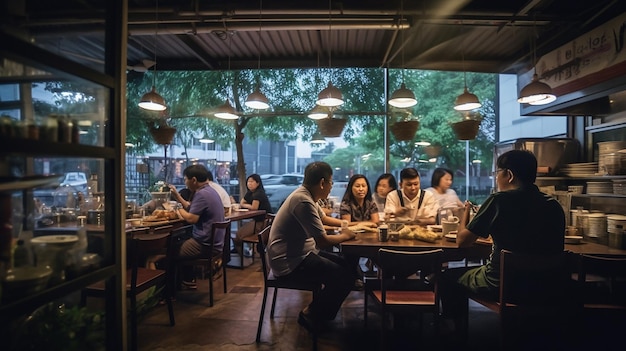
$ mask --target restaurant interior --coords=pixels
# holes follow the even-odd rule
[[[425,347],[474,350],[623,348],[620,333],[626,325],[626,305],[622,297],[608,307],[581,303],[580,319],[549,326],[566,337],[550,339],[527,333],[513,345],[508,342],[510,324],[502,307],[470,299],[467,336],[460,339],[438,320],[439,313],[389,318],[372,299],[367,302],[380,271],[367,278],[365,291],[351,291],[338,316],[326,329],[310,333],[297,323],[298,313],[311,299],[312,289],[288,287],[268,292],[268,284],[281,284],[265,277],[261,236],[248,239],[251,255],[223,250],[222,255],[193,263],[198,275],[198,289],[183,291],[171,289],[171,267],[149,270],[142,266],[138,248],[142,239],[162,246],[157,253],[169,257],[170,239],[189,234],[190,227],[167,211],[146,214],[128,206],[127,187],[129,105],[168,114],[168,103],[159,93],[158,71],[215,71],[277,69],[379,69],[384,73],[383,101],[385,169],[389,169],[389,149],[395,141],[414,141],[415,133],[402,137],[413,124],[388,123],[393,108],[409,108],[417,103],[412,87],[404,84],[404,69],[488,73],[513,77],[516,97],[506,95],[502,86],[495,95],[496,127],[510,112],[500,106],[515,106],[514,115],[546,118],[565,117],[564,131],[553,138],[526,136],[511,141],[495,138],[494,157],[514,148],[532,150],[538,158],[537,186],[560,200],[568,226],[566,249],[578,262],[569,276],[578,281],[575,296],[592,285],[623,292],[626,276],[626,55],[624,48],[626,2],[605,0],[571,2],[564,0],[327,1],[310,4],[287,1],[111,0],[49,2],[37,0],[4,1],[0,8],[0,279],[0,335],[11,350],[47,349],[72,350],[337,350],[376,349],[410,350]],[[375,233],[332,249],[374,258],[387,245],[410,251],[443,249],[446,267],[481,264],[491,254],[490,242],[463,251],[441,234],[435,242],[404,237],[384,244]],[[211,110],[214,117],[232,121],[241,151],[241,128],[250,118],[287,115],[262,93],[267,87],[256,81],[254,90],[232,105],[229,98]],[[480,123],[472,113],[482,105],[466,81],[452,105],[466,117],[451,126],[458,141],[474,140]],[[342,93],[324,71],[324,87],[309,105],[323,109],[322,121],[341,120]],[[68,192],[58,195],[66,205],[51,209],[37,202],[38,194],[49,185],[83,188],[86,194]],[[159,118],[146,131],[158,146],[168,146],[178,131]],[[619,270],[584,271],[583,255],[599,256],[621,263]],[[232,210],[227,211],[226,225],[234,234],[245,222],[265,212]],[[137,97],[127,95],[127,82],[151,71],[152,89]],[[54,109],[38,105],[37,86],[58,94]],[[239,193],[245,191],[245,164],[237,164]],[[150,190],[154,201],[168,205],[164,188]],[[301,118],[317,111],[301,109],[287,114]],[[379,111],[358,111],[378,116]]]

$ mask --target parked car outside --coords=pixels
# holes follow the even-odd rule
[[[87,187],[87,175],[83,172],[69,172],[65,174],[65,175],[63,180],[60,185],[62,187],[67,186],[71,186],[77,191],[85,191]]]
[[[271,206],[274,213],[276,213],[287,197],[298,187],[302,184],[304,176],[300,174],[284,174],[280,175],[272,174],[261,175],[262,182]]]

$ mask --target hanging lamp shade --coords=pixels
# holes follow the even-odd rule
[[[318,99],[316,102],[317,105],[328,107],[334,107],[342,105],[344,103],[343,98],[341,91],[337,88],[329,81],[327,87],[321,91],[318,95]]]
[[[540,105],[547,104],[556,100],[556,96],[552,92],[551,87],[547,84],[539,81],[539,76],[535,73],[533,76],[532,81],[521,90],[519,95],[518,102],[521,103],[527,103],[533,105]]]
[[[417,101],[414,94],[411,90],[407,89],[404,82],[401,85],[401,87],[393,92],[389,101],[388,102],[390,105],[399,108],[404,108],[411,107],[417,104]]]
[[[267,97],[260,91],[260,88],[257,84],[255,91],[249,94],[245,102],[245,105],[250,108],[260,110],[269,109],[269,101]]]
[[[311,144],[319,145],[324,144],[326,144],[326,141],[324,136],[318,131],[316,131],[313,136],[311,142]]]
[[[205,135],[201,138],[199,140],[200,143],[205,144],[214,143],[214,140],[209,138],[209,137]]]
[[[237,112],[228,99],[226,99],[225,103],[219,107],[218,108],[216,113],[215,111],[215,116],[222,119],[234,120],[239,118],[239,116]]]
[[[315,120],[323,119],[329,117],[329,110],[319,105],[316,105],[310,112],[307,116],[309,118]]]
[[[143,95],[139,103],[138,104],[141,108],[152,111],[162,111],[167,108],[165,104],[164,98],[156,92],[155,86],[152,86],[152,90]]]
[[[458,111],[467,111],[472,110],[478,108],[482,106],[478,98],[475,94],[470,93],[466,85],[464,91],[464,92],[457,97],[455,101],[454,109]]]

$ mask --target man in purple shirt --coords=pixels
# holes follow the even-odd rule
[[[219,194],[213,188],[209,186],[209,178],[208,171],[203,165],[191,165],[184,170],[183,174],[186,187],[190,189],[194,194],[193,199],[188,210],[182,209],[178,210],[179,215],[186,221],[193,225],[192,237],[184,242],[180,247],[179,256],[180,260],[194,258],[203,254],[203,247],[202,243],[207,243],[213,240],[213,254],[219,256],[224,248],[225,238],[225,233],[223,230],[217,231],[215,240],[211,236],[213,223],[224,221],[224,212]],[[193,267],[185,267],[182,272],[183,283],[187,288],[195,288],[195,278],[193,274]]]

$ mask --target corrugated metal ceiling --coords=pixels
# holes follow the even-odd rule
[[[133,67],[144,59],[155,60],[155,50],[159,70],[220,69],[231,69],[256,68],[260,68],[311,67],[399,67],[441,70],[510,73],[526,70],[532,65],[531,43],[536,43],[537,55],[547,52],[592,29],[626,10],[626,1],[610,0],[579,1],[563,0],[403,0],[349,0],[326,2],[262,1],[228,0],[196,1],[158,0],[158,10],[156,0],[129,0],[129,17],[128,64]],[[87,1],[67,0],[61,3],[38,0],[23,0],[10,8],[5,24],[11,25],[51,51],[60,53],[84,64],[95,66],[101,64],[104,53],[101,8],[106,0]]]

